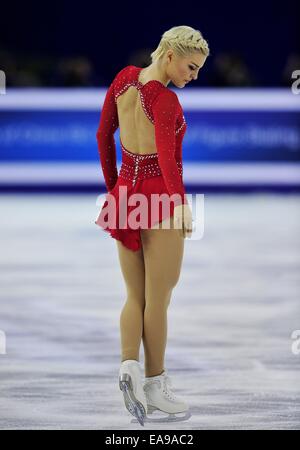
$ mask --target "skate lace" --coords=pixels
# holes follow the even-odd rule
[[[154,384],[158,384],[156,385],[160,386],[162,382],[162,390],[164,395],[168,400],[173,401],[177,401],[178,399],[175,394],[174,394],[170,388],[172,387],[172,382],[170,377],[169,377],[166,372],[164,375],[155,377],[154,376],[152,380],[148,380],[147,383],[149,385]]]
[[[176,401],[177,398],[170,388],[172,387],[172,382],[169,376],[167,375],[166,374],[163,378],[163,392],[168,399],[172,401]]]

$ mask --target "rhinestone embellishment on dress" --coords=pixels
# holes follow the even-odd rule
[[[154,119],[151,113],[151,108],[147,108],[146,102],[144,96],[143,91],[142,89],[148,84],[147,82],[145,86],[138,80],[133,80],[129,82],[128,82],[120,88],[120,90],[115,92],[115,96],[114,99],[116,106],[117,104],[117,98],[122,94],[131,86],[135,86],[138,90],[140,94],[140,97],[143,110],[149,120],[154,124]],[[182,114],[181,120],[182,122],[180,126],[175,130],[175,134],[177,135],[186,125],[186,121],[184,115]],[[149,80],[152,81],[158,81],[156,80]]]
[[[125,180],[131,181],[133,187],[139,179],[140,180],[157,176],[161,176],[162,174],[158,161],[158,153],[148,154],[135,154],[129,151],[125,148],[121,141],[121,147],[124,155],[122,160],[121,169],[120,167],[119,177]],[[177,161],[178,171],[181,177],[183,173],[182,166],[182,161]]]

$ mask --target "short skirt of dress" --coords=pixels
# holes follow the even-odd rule
[[[137,180],[135,184],[119,176],[113,189],[106,195],[106,199],[95,221],[95,223],[114,238],[122,242],[124,246],[133,251],[138,251],[141,247],[141,237],[140,232],[141,228],[153,228],[154,225],[159,226],[158,224],[168,218],[173,217],[175,203],[172,201],[166,202],[164,208],[161,201],[157,204],[153,203],[153,196],[150,194],[166,194],[168,198],[168,192],[164,181],[162,175]],[[135,196],[134,204],[130,204],[129,199],[132,194],[142,194],[146,202],[143,203],[138,200],[139,196]],[[111,203],[110,216],[108,216],[108,207],[109,205],[107,197],[109,193],[115,200]],[[141,226],[137,224],[141,220],[141,216],[138,211],[142,211],[144,219]],[[136,220],[133,227],[132,222],[129,217]],[[120,204],[123,212],[123,216],[120,212]]]

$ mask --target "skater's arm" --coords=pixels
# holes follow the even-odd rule
[[[112,190],[118,178],[118,174],[116,156],[116,148],[114,134],[119,125],[117,110],[114,93],[114,80],[111,84],[108,89],[103,103],[99,125],[96,135],[100,159],[105,183],[108,191]]]
[[[155,137],[158,156],[158,160],[164,181],[170,196],[174,194],[179,194],[179,200],[174,202],[175,205],[185,203],[185,190],[181,176],[175,158],[175,144],[176,146],[175,134],[176,120],[178,112],[178,100],[176,94],[169,90],[158,95],[158,97],[153,101],[152,109],[155,125]]]

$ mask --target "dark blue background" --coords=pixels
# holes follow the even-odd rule
[[[214,56],[220,52],[235,51],[240,53],[250,68],[257,81],[257,85],[266,86],[280,85],[280,77],[289,53],[299,51],[300,42],[299,21],[300,14],[299,1],[287,0],[283,2],[255,0],[248,2],[224,1],[154,2],[104,2],[94,1],[76,2],[67,0],[46,2],[32,1],[22,2],[16,1],[2,2],[1,9],[0,50],[3,46],[26,57],[31,53],[42,57],[47,54],[55,56],[85,55],[91,59],[96,69],[96,85],[108,85],[118,70],[134,61],[136,53],[146,48],[151,52],[156,48],[164,31],[176,25],[188,25],[200,30],[208,41],[211,49],[211,58],[208,58],[205,68],[193,86],[209,84]]]

